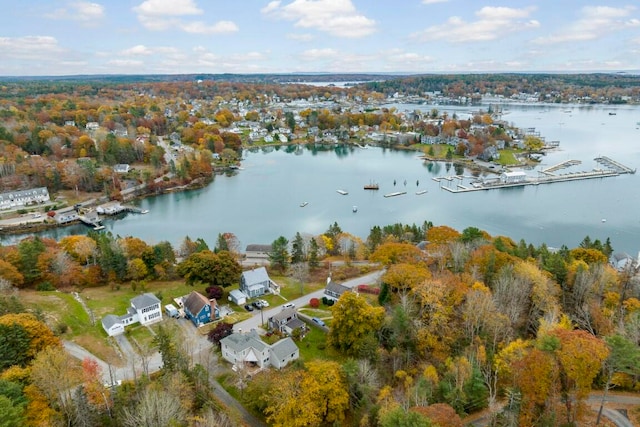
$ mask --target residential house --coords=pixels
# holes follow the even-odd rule
[[[245,271],[242,274],[240,282],[240,289],[247,297],[252,298],[260,296],[270,292],[270,289],[272,281],[269,277],[265,267],[259,267],[254,269]]]
[[[343,285],[334,282],[328,277],[327,282],[325,287],[324,294],[327,298],[337,301],[343,293],[351,291],[351,289]]]
[[[636,261],[635,259],[626,253],[622,252],[618,252],[611,255],[609,260],[609,264],[617,270],[621,271],[633,266]]]
[[[113,336],[123,333],[126,326],[136,323],[147,325],[162,320],[161,302],[156,296],[151,293],[146,293],[133,298],[131,301],[126,314],[120,316],[116,316],[112,314],[105,316],[102,320],[102,326],[109,336]]]
[[[194,325],[198,327],[208,323],[220,317],[219,311],[215,299],[208,299],[203,295],[196,291],[192,291],[183,301],[183,306],[186,317],[192,321]]]
[[[0,209],[8,209],[21,207],[39,203],[45,203],[50,201],[50,196],[46,187],[40,187],[27,190],[20,190],[2,193],[0,193]]]
[[[307,328],[304,322],[298,318],[298,314],[296,308],[287,308],[276,314],[268,319],[268,325],[270,329],[276,330],[287,335],[292,335],[295,330],[298,329],[302,332]]]
[[[245,258],[252,258],[269,259],[269,255],[272,250],[272,245],[254,244],[248,244],[245,250]]]
[[[279,369],[285,366],[290,362],[299,358],[299,349],[290,337],[281,340],[272,345],[263,342],[256,331],[253,330],[247,333],[234,333],[224,338],[220,341],[222,357],[234,366],[245,365],[253,367],[265,368],[271,366],[275,367]]]
[[[113,166],[113,170],[115,173],[124,174],[128,173],[130,169],[130,165],[128,164],[117,164]]]

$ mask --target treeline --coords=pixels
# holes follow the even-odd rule
[[[622,97],[629,96],[634,98],[637,104],[640,93],[640,76],[620,74],[517,74],[439,74],[412,76],[373,82],[363,84],[368,90],[377,91],[387,95],[391,95],[397,92],[407,95],[422,95],[427,92],[440,92],[445,96],[455,97],[481,95],[488,93],[508,97],[519,93],[538,94],[541,101],[567,102],[571,97],[591,97],[594,102],[621,100]]]

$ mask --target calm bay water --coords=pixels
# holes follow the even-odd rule
[[[151,243],[167,240],[178,247],[185,236],[204,239],[213,247],[218,233],[232,232],[239,238],[242,248],[251,243],[270,243],[281,235],[291,240],[295,233],[321,234],[335,221],[346,231],[366,239],[372,226],[399,222],[420,224],[427,219],[437,225],[447,225],[460,230],[473,225],[494,235],[503,235],[537,245],[544,243],[555,248],[563,244],[573,248],[586,236],[603,240],[610,237],[615,250],[636,254],[640,248],[640,205],[637,175],[459,194],[443,191],[433,177],[460,173],[469,174],[444,163],[425,163],[413,152],[339,146],[316,150],[306,147],[246,151],[241,171],[232,176],[217,176],[207,188],[143,199],[140,206],[151,211],[145,215],[130,214],[121,219],[105,220],[105,229],[119,236],[133,235]],[[640,166],[640,107],[592,106],[509,105],[504,107],[504,119],[522,128],[534,127],[548,140],[560,140],[560,149],[547,155],[537,170],[571,159],[581,160],[582,164],[566,171],[590,170],[600,166],[592,159],[602,154],[633,168]],[[55,238],[74,233],[87,233],[84,226],[72,226],[42,233]],[[472,109],[437,106],[438,110],[464,118]],[[362,186],[373,181],[380,185],[380,191],[365,191]],[[387,198],[382,195],[396,191],[407,191],[405,195]],[[400,110],[415,110],[421,106],[395,105]],[[347,190],[349,195],[337,194],[338,189]],[[426,194],[416,195],[418,190],[427,190]],[[538,175],[536,169],[527,174]],[[427,111],[434,106],[422,106]]]

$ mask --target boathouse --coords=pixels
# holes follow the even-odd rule
[[[501,182],[505,184],[524,183],[526,179],[526,173],[522,171],[516,171],[512,172],[505,172],[501,174],[500,178]]]

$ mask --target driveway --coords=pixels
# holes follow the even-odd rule
[[[233,332],[249,331],[255,328],[259,333],[262,331],[260,327],[268,318],[280,312],[282,309],[281,305],[265,310],[256,310],[251,318],[234,324]],[[345,287],[352,288],[360,284],[369,284],[377,282],[384,273],[384,270],[379,270],[357,278],[352,279],[342,283]],[[288,302],[294,303],[298,307],[308,305],[310,298],[316,298],[321,299],[324,295],[324,289],[320,289],[304,296],[288,301],[283,299],[283,303]]]

